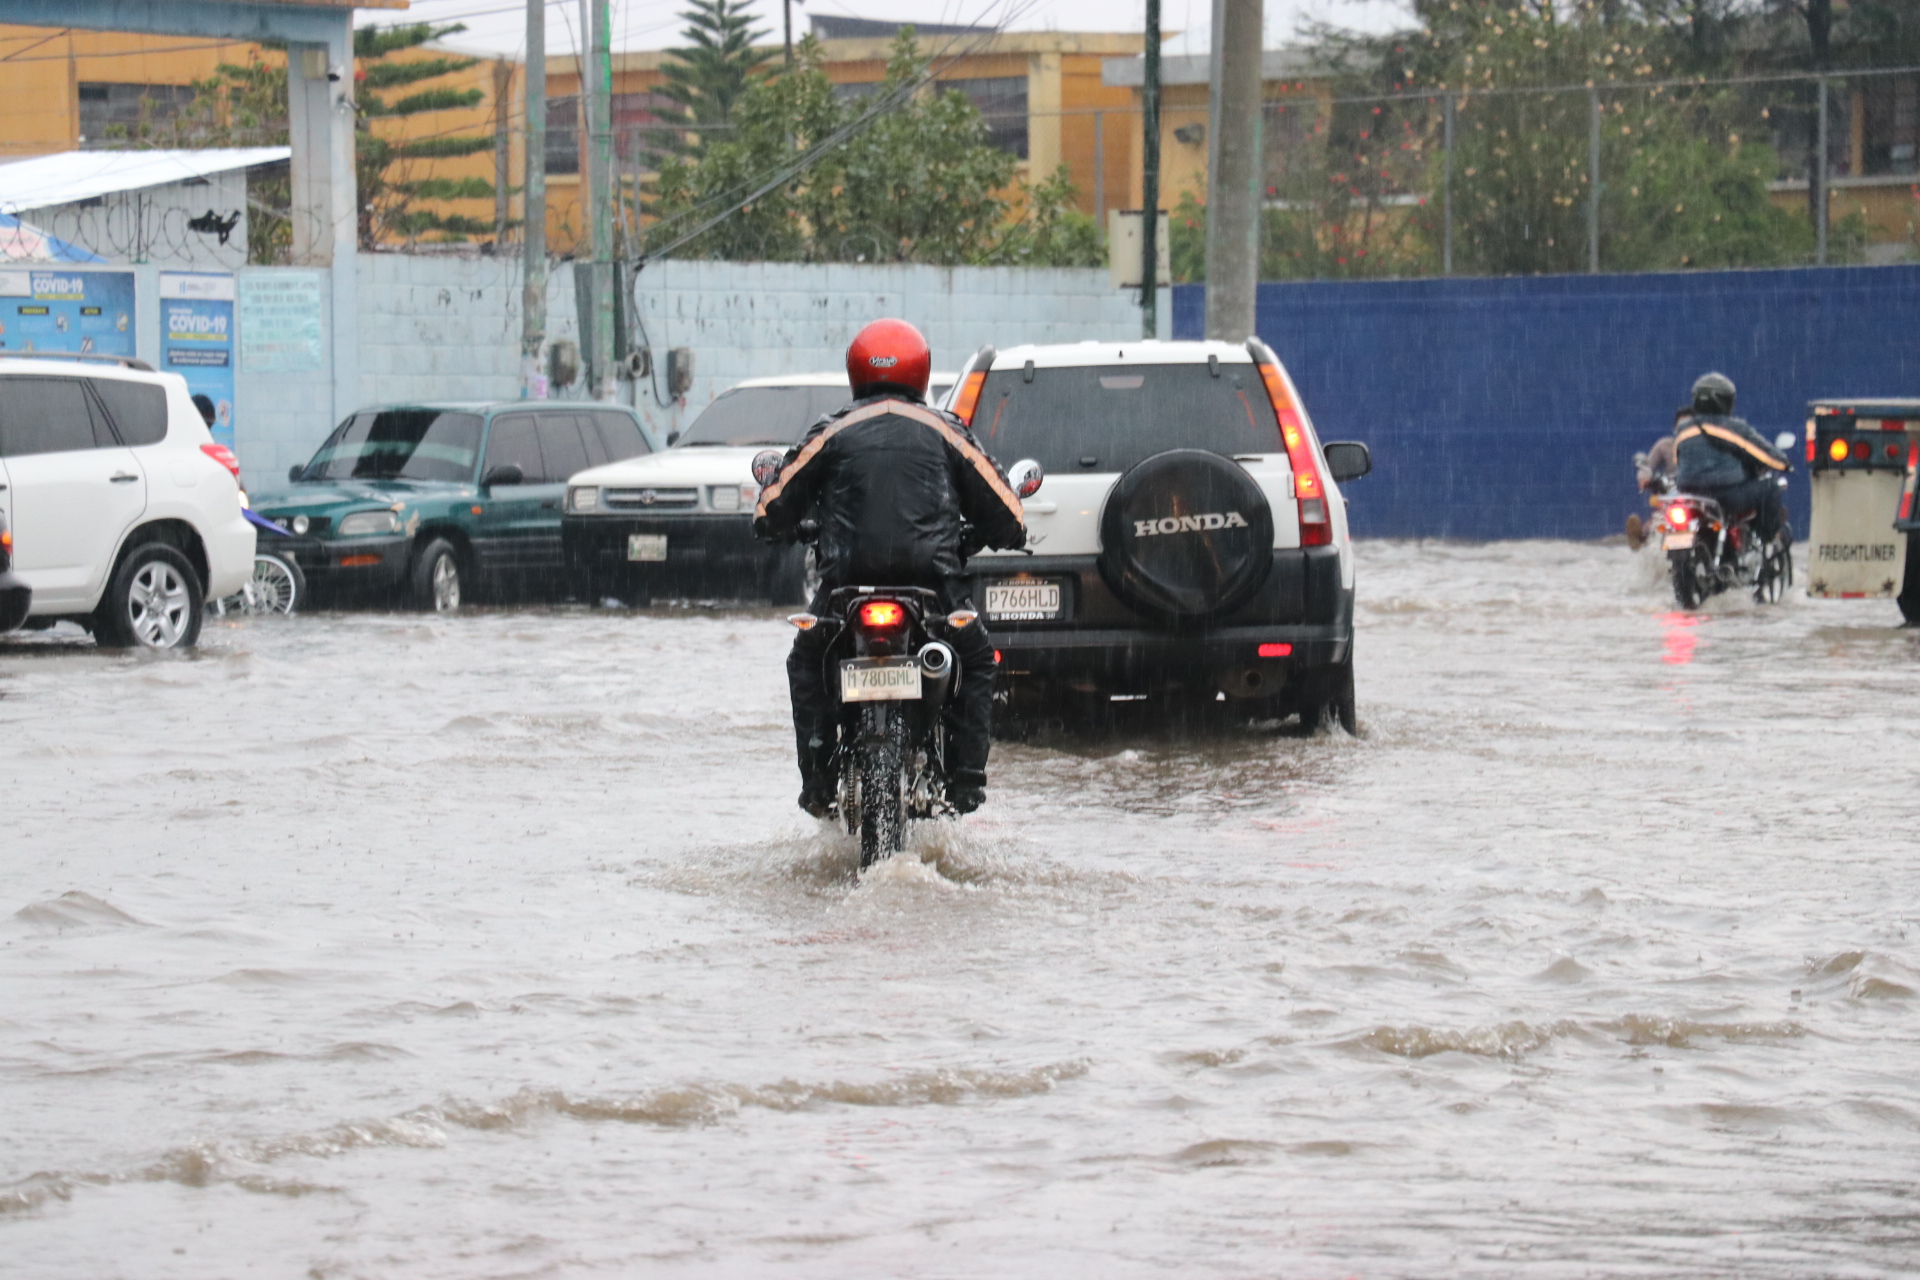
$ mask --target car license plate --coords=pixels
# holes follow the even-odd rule
[[[633,534],[628,537],[627,560],[638,562],[663,562],[667,560],[667,536],[654,534]]]
[[[1032,621],[1058,619],[1061,609],[1061,588],[1058,582],[1000,582],[986,585],[986,615],[990,621]]]
[[[1691,531],[1670,533],[1665,536],[1663,547],[1666,551],[1686,550],[1692,547],[1694,543],[1694,535]]]
[[[913,700],[921,697],[921,672],[918,660],[912,657],[844,660],[841,665],[841,697],[843,702],[894,700]]]

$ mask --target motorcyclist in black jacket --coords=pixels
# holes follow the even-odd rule
[[[817,422],[785,457],[779,476],[762,491],[753,526],[757,538],[791,543],[805,518],[817,521],[816,562],[823,582],[810,611],[822,614],[827,592],[846,585],[921,587],[936,590],[947,611],[973,608],[962,572],[967,558],[983,546],[1014,550],[1026,544],[1022,507],[1006,477],[959,419],[924,404],[932,360],[925,339],[911,324],[892,319],[872,322],[855,338],[846,355],[854,402]],[[949,800],[959,812],[971,812],[984,798],[997,661],[984,622],[976,621],[948,637],[961,666],[957,713],[949,713]],[[823,670],[832,631],[818,626],[798,634],[787,663],[803,790],[798,802],[814,816],[826,816],[834,801],[833,757],[839,728]]]
[[[1790,542],[1791,537],[1777,476],[1789,469],[1786,457],[1733,413],[1736,390],[1731,380],[1718,373],[1702,375],[1693,385],[1691,413],[1676,421],[1674,437],[1678,464],[1676,482],[1680,491],[1715,499],[1731,522],[1754,513],[1756,531],[1765,543],[1779,536]]]

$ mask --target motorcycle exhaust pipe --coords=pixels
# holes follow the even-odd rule
[[[951,685],[955,682],[958,672],[957,660],[951,648],[943,642],[931,641],[922,647],[917,655],[922,675],[922,700],[937,706],[944,703]]]

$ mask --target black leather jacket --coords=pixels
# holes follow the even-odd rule
[[[815,554],[825,586],[882,585],[937,587],[962,571],[967,555],[982,545],[1011,550],[1026,544],[1022,509],[1005,476],[958,418],[890,393],[862,398],[817,422],[798,445],[788,451],[779,476],[761,493],[752,530],[758,538],[792,542],[802,520],[810,516],[821,525]],[[963,521],[972,527],[972,544],[962,547]]]

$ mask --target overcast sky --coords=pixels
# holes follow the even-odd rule
[[[806,29],[805,12],[935,23],[1000,24],[1011,14],[1010,30],[1139,31],[1144,25],[1144,2],[1135,0],[907,0],[796,0],[793,13],[796,40]],[[524,5],[505,0],[414,0],[405,16],[389,11],[361,10],[357,19],[362,26],[400,21],[465,22],[470,29],[448,41],[469,50],[517,55],[524,49]],[[1266,0],[1266,47],[1274,48],[1288,43],[1303,20],[1320,19],[1368,30],[1388,29],[1404,21],[1408,9],[1395,0]],[[678,43],[685,0],[611,0],[614,49],[663,49]],[[1212,0],[1162,0],[1162,29],[1181,33],[1162,47],[1172,53],[1206,53]],[[578,47],[580,0],[546,0],[549,53],[571,53]],[[777,40],[781,23],[781,0],[752,0],[761,22]]]

